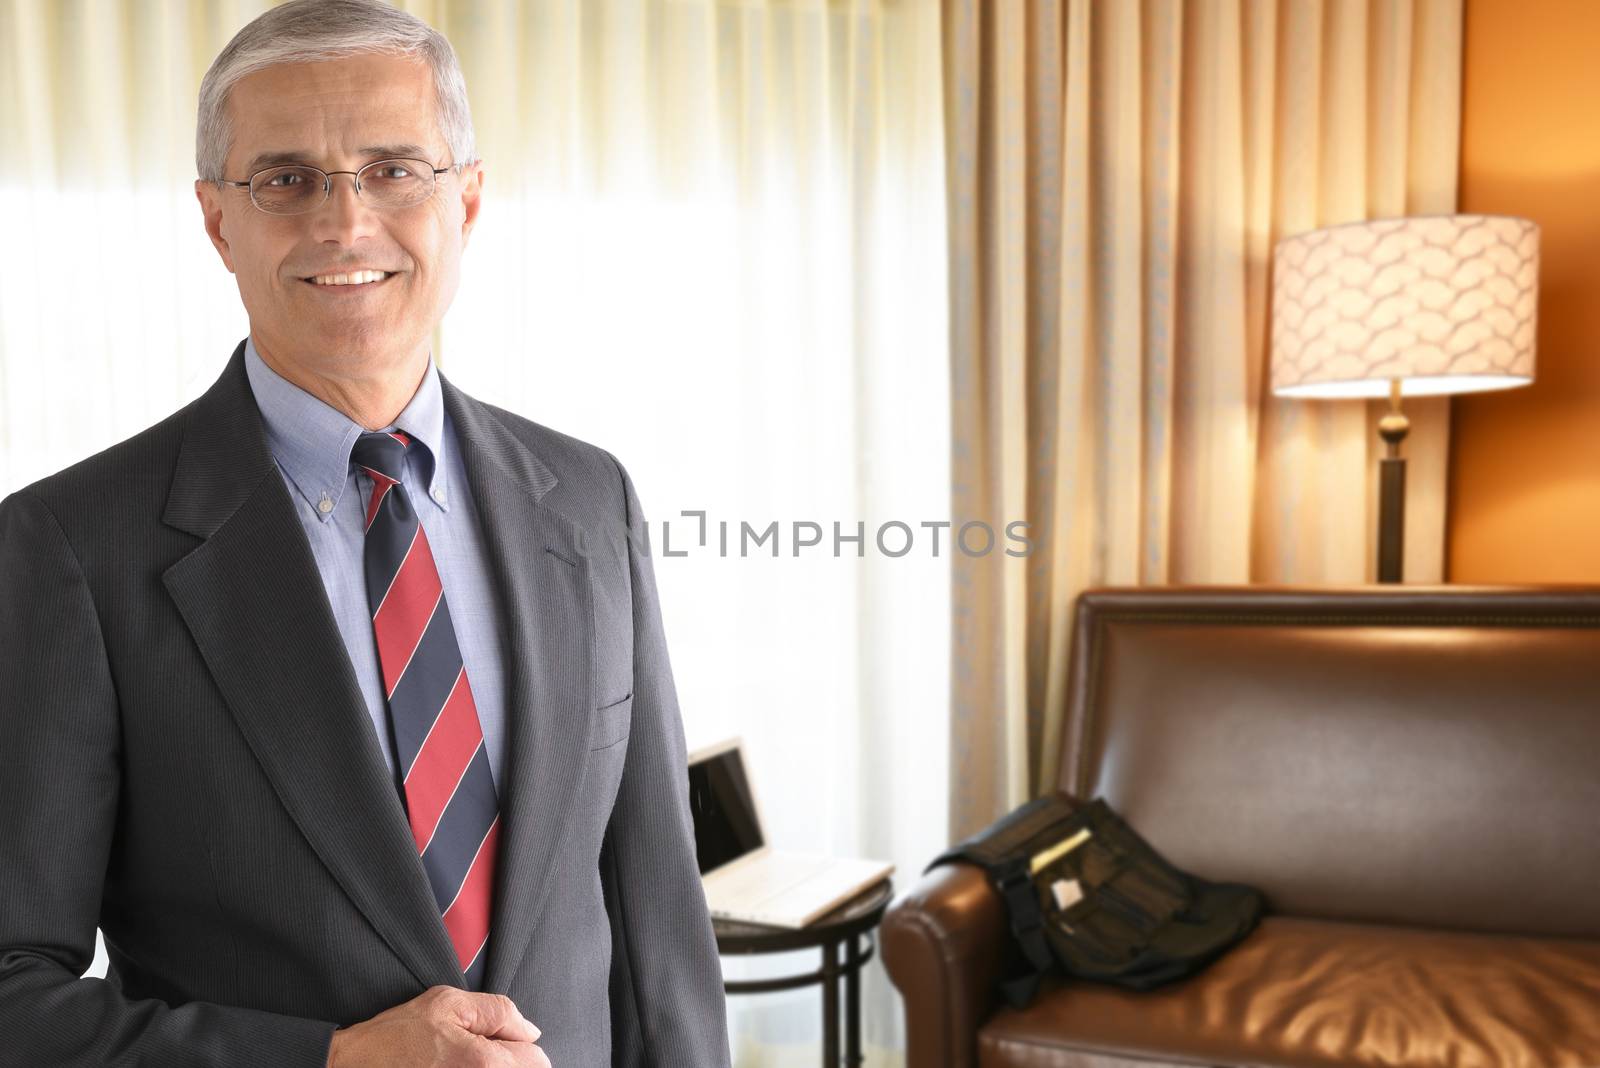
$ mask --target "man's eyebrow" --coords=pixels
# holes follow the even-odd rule
[[[403,143],[389,145],[367,146],[358,150],[358,155],[371,160],[390,158],[408,158],[429,160],[428,150],[415,144]],[[309,153],[303,150],[280,151],[262,152],[253,157],[246,166],[247,173],[253,173],[265,167],[287,164],[313,164]]]

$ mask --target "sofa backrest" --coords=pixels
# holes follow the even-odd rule
[[[1089,591],[1078,602],[1058,787],[1080,797],[1102,796],[1163,854],[1199,876],[1261,887],[1274,911],[1301,916],[1538,935],[1600,936],[1600,588],[1517,588],[1419,587],[1322,589],[1192,587]]]

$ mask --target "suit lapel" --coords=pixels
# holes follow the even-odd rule
[[[454,424],[485,539],[505,629],[509,753],[499,802],[504,825],[497,870],[485,983],[487,991],[507,993],[544,907],[584,778],[593,694],[592,651],[593,612],[588,558],[581,550],[581,535],[569,518],[538,502],[557,483],[554,474],[478,402],[461,393],[441,376],[445,406]]]
[[[218,383],[192,407],[164,520],[206,540],[162,575],[234,717],[293,820],[347,894],[424,986],[465,982],[433,897],[321,583],[310,549],[266,444],[265,431],[245,374],[242,342]]]
[[[291,591],[321,591],[320,575],[271,454],[244,368],[242,341],[216,384],[192,406],[163,521],[205,540],[162,577],[242,732],[299,828],[344,890],[422,985],[465,985],[325,595],[292,597]],[[557,483],[554,474],[480,404],[441,378],[445,404],[452,419],[483,532],[504,630],[508,752],[500,800],[502,824],[485,985],[490,991],[507,992],[546,901],[585,771],[592,694],[592,606],[588,565],[576,526],[539,500]]]

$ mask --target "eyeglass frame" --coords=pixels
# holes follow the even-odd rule
[[[331,196],[331,178],[337,174],[347,174],[352,177],[354,189],[358,198],[362,199],[361,184],[358,176],[368,169],[387,163],[422,163],[432,173],[435,190],[437,186],[437,176],[442,173],[459,171],[463,167],[470,166],[473,161],[458,162],[442,168],[434,168],[426,159],[401,157],[389,157],[366,164],[356,171],[327,171],[310,164],[280,163],[270,165],[253,172],[243,181],[231,180],[221,177],[210,179],[218,184],[244,188],[248,191],[252,206],[263,213],[277,217],[292,217],[311,213],[328,202]],[[303,211],[287,213],[268,211],[256,201],[252,184],[257,176],[271,171],[290,168],[300,168],[315,171],[323,175],[323,200]],[[404,207],[412,207],[426,202],[433,194],[431,190],[428,196]]]

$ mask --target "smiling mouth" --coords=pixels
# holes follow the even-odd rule
[[[380,284],[394,276],[395,272],[388,272],[376,270],[363,270],[346,273],[335,273],[304,278],[303,281],[320,289],[360,289]]]

